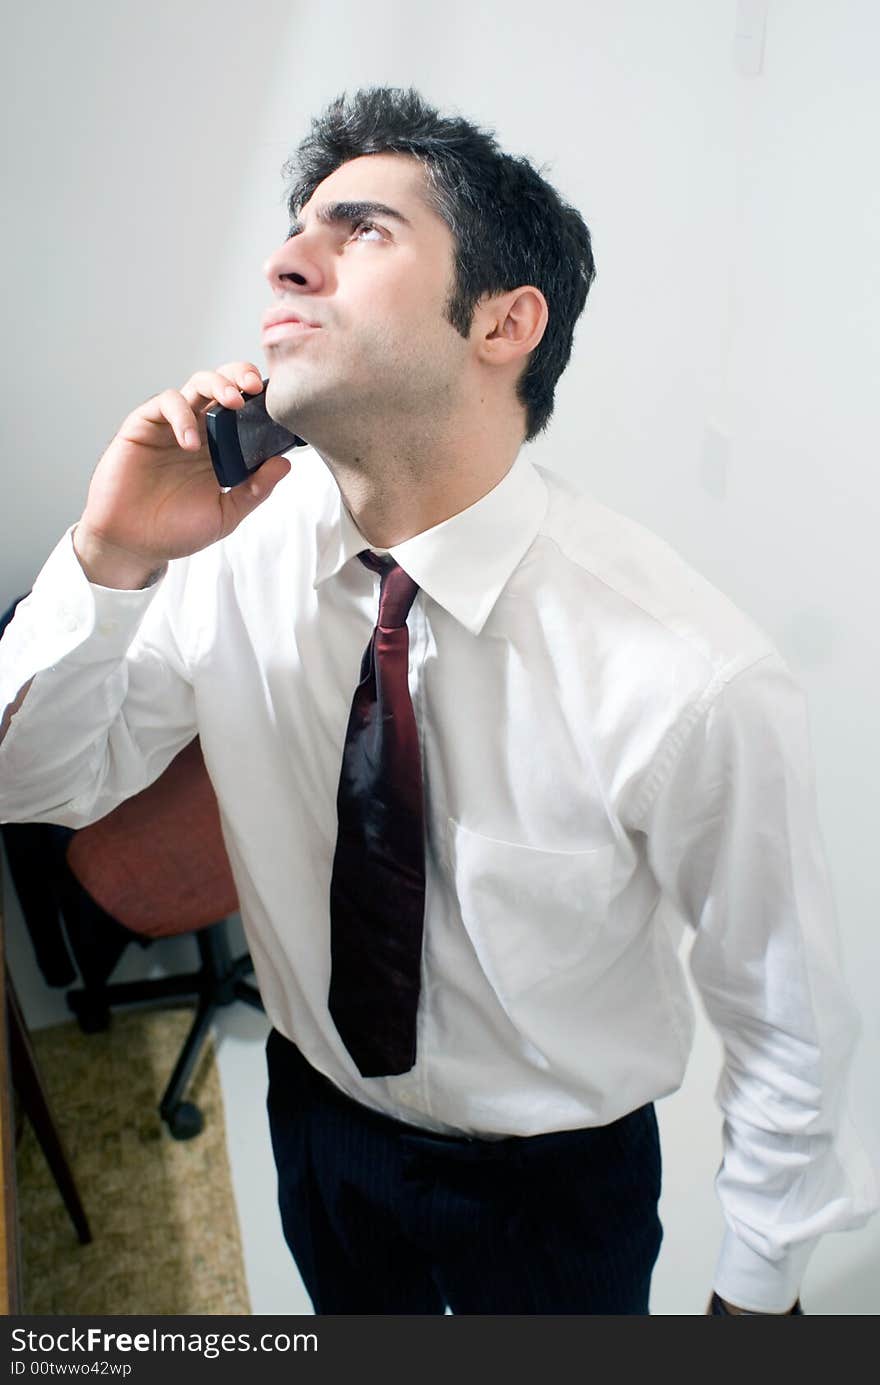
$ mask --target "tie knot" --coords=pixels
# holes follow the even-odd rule
[[[417,583],[391,558],[381,559],[367,549],[357,556],[364,565],[379,573],[381,578],[378,619],[377,624],[385,629],[400,628],[405,625],[407,617],[419,588]]]

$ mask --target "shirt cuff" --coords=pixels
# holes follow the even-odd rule
[[[715,1292],[726,1301],[755,1313],[787,1313],[799,1296],[803,1273],[818,1238],[798,1243],[777,1260],[772,1261],[753,1250],[728,1228],[723,1239],[714,1280]]]
[[[52,552],[37,577],[29,594],[18,603],[14,617],[4,631],[0,664],[0,710],[13,701],[28,681],[63,661],[73,667],[123,659],[161,585],[161,577],[153,586],[140,590],[120,590],[104,588],[89,582],[73,548],[72,525]],[[19,716],[12,725],[22,724]]]
[[[136,590],[105,588],[89,581],[77,557],[72,540],[75,526],[71,526],[48,558],[35,581],[30,595],[25,599],[30,612],[27,622],[31,654],[36,668],[50,667],[95,634],[106,647],[105,652],[125,653],[161,583],[161,575],[151,586]],[[10,636],[15,628],[14,620],[9,629]]]

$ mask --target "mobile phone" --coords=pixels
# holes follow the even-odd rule
[[[224,487],[233,487],[246,480],[270,457],[283,453],[296,446],[307,446],[305,440],[272,419],[265,410],[265,395],[268,379],[263,379],[261,394],[246,396],[246,402],[241,409],[229,409],[217,403],[206,412],[207,437],[212,462],[219,484]]]

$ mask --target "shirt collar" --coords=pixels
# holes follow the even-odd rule
[[[503,588],[534,539],[546,514],[548,494],[545,482],[521,451],[504,477],[490,492],[460,513],[387,550],[421,589],[475,635],[480,633]],[[357,526],[333,482],[335,512],[318,555],[315,588],[334,576],[346,563],[370,545]]]

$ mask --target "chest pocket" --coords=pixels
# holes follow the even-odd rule
[[[614,842],[579,851],[551,851],[505,842],[474,833],[450,817],[448,825],[454,880],[462,919],[483,970],[501,1002],[510,1013],[519,998],[559,973],[569,973],[582,965],[607,917],[615,850]]]

